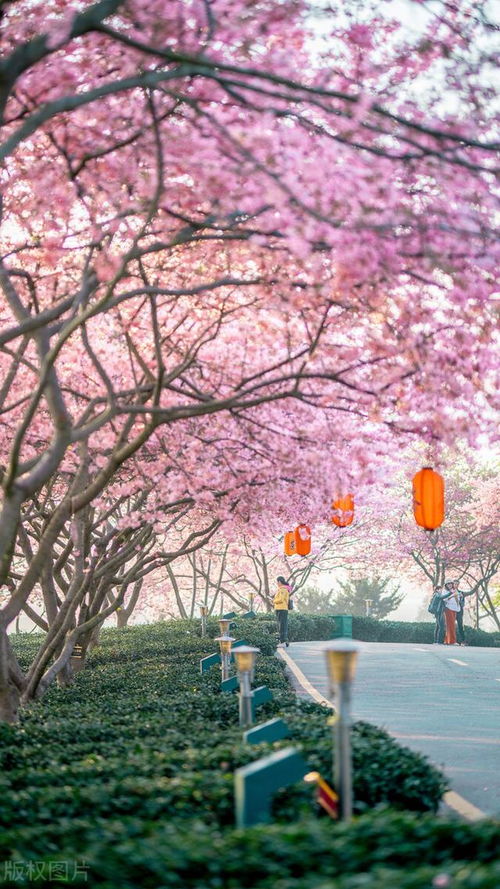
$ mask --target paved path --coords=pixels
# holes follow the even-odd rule
[[[471,820],[485,815],[500,816],[500,650],[491,648],[356,642],[360,649],[353,693],[353,716],[384,728],[405,745],[426,755],[448,775],[453,792],[446,797],[446,803]],[[324,653],[325,642],[292,643],[286,651],[280,650],[295,674],[298,693],[324,701],[328,693]]]

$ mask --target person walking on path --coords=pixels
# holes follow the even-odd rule
[[[291,603],[291,598],[292,592],[290,584],[288,584],[283,576],[277,576],[277,582],[278,586],[273,601],[273,605],[277,619],[279,636],[279,644],[283,644],[288,648],[288,614]]]
[[[444,584],[447,594],[444,599],[444,609],[446,630],[445,634],[444,643],[448,645],[453,645],[457,644],[456,631],[456,622],[457,614],[460,610],[459,597],[454,582],[448,582]]]

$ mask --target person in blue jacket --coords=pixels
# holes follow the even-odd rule
[[[446,587],[434,587],[433,594],[429,608],[430,612],[434,615],[436,621],[433,640],[435,644],[444,644],[446,630],[445,611],[445,601],[452,593],[447,590]]]

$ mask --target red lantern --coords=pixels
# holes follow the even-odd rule
[[[311,534],[310,527],[304,524],[301,524],[296,527],[294,534],[295,540],[295,550],[298,555],[304,556],[309,554],[311,550]]]
[[[296,540],[294,531],[290,531],[285,533],[284,538],[284,551],[285,555],[291,556],[296,554]]]
[[[444,479],[430,467],[425,467],[414,476],[412,484],[413,490],[413,510],[416,523],[426,530],[433,531],[441,525],[445,517],[444,494]]]
[[[354,516],[354,499],[352,494],[349,494],[344,497],[337,500],[332,503],[332,509],[335,511],[331,518],[332,522],[339,527],[346,527],[352,523]]]

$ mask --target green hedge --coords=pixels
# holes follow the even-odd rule
[[[420,643],[429,644],[433,642],[435,624],[430,622],[410,622],[383,620],[378,620],[371,618],[353,616],[353,637],[363,641]],[[471,646],[490,647],[500,647],[500,633],[490,633],[465,625],[465,635],[466,643]]]
[[[36,851],[18,856],[18,861],[54,861],[86,862],[87,885],[101,889],[155,889],[160,886],[174,889],[327,889],[432,889],[436,875],[449,875],[449,889],[497,889],[500,872],[498,857],[500,823],[489,821],[473,824],[381,810],[358,817],[350,824],[335,824],[328,819],[302,818],[287,824],[274,824],[241,830],[229,829],[222,831],[197,819],[186,822],[166,821],[145,823],[132,816],[99,821],[87,817],[73,823],[47,827],[47,847],[44,855]],[[33,828],[17,831],[24,849],[36,833]],[[70,827],[63,845],[59,846],[59,830]],[[83,878],[74,885],[85,885]]]
[[[353,638],[363,641],[432,644],[434,636],[434,622],[414,622],[394,621],[352,616],[352,630]],[[332,639],[335,631],[335,616],[321,615],[311,615],[294,612],[289,614],[289,641],[318,641]],[[472,646],[491,647],[500,647],[500,633],[491,633],[465,626],[466,643]],[[275,634],[274,618],[273,614],[259,615],[255,620],[266,628],[271,637]],[[253,622],[247,619],[234,622],[240,628],[245,624]]]
[[[238,721],[238,696],[220,692],[220,670],[216,667],[201,677],[199,659],[217,648],[212,639],[198,637],[195,622],[167,624],[105,633],[101,648],[92,654],[87,668],[77,678],[76,688],[63,690],[53,687],[41,703],[32,705],[19,726],[0,729],[0,766],[9,770],[10,794],[0,801],[0,817],[6,820],[15,813],[18,825],[30,823],[34,812],[43,812],[43,823],[66,814],[74,818],[90,807],[96,816],[111,817],[126,812],[129,805],[144,818],[159,817],[170,811],[181,817],[199,816],[223,825],[233,823],[233,769],[259,757],[263,750],[243,743]],[[436,809],[446,786],[442,775],[421,756],[401,747],[383,731],[359,722],[353,730],[354,784],[356,811],[360,812],[380,803],[421,811]],[[265,654],[258,659],[255,683],[269,686],[274,699],[259,709],[259,720],[281,715],[290,725],[293,742],[302,747],[312,768],[327,774],[331,773],[332,739],[326,709],[314,703],[298,702],[286,679],[282,662]],[[239,622],[235,630],[243,629],[246,640],[272,655],[276,641],[259,620]],[[283,802],[282,818],[293,817],[294,806],[311,810],[311,789],[301,784]],[[288,746],[289,739],[273,747]]]
[[[437,820],[430,815],[397,814],[396,809],[422,813],[435,811],[446,787],[443,777],[425,758],[402,747],[379,728],[358,722],[353,729],[354,794],[357,817],[352,825],[334,824],[316,808],[310,787],[301,782],[276,795],[273,806],[274,825],[245,831],[234,830],[233,769],[291,743],[300,748],[311,767],[326,775],[331,773],[332,735],[327,711],[317,704],[297,701],[286,679],[282,662],[275,658],[276,635],[272,616],[234,622],[234,635],[260,647],[255,683],[269,685],[275,697],[258,711],[259,720],[281,715],[290,726],[291,738],[273,745],[246,746],[239,727],[237,695],[220,692],[219,668],[200,676],[199,659],[217,649],[212,639],[200,637],[199,621],[179,621],[103,632],[102,641],[71,689],[51,688],[45,698],[29,707],[18,726],[0,726],[0,862],[86,862],[88,884],[104,889],[115,887],[255,887],[261,889],[356,887],[362,869],[370,872],[370,886],[420,889],[442,863],[475,861],[452,874],[458,889],[489,889],[495,873],[492,863],[499,839],[498,826],[486,821],[481,827]],[[28,660],[36,639],[12,637],[23,658]],[[296,628],[314,630],[316,618],[292,615]],[[411,875],[400,869],[410,854],[410,867],[427,866]],[[9,871],[0,865],[0,881],[9,886]],[[210,636],[218,634],[218,623],[209,620]],[[20,873],[11,885],[22,885]],[[394,811],[378,811],[389,804]]]

